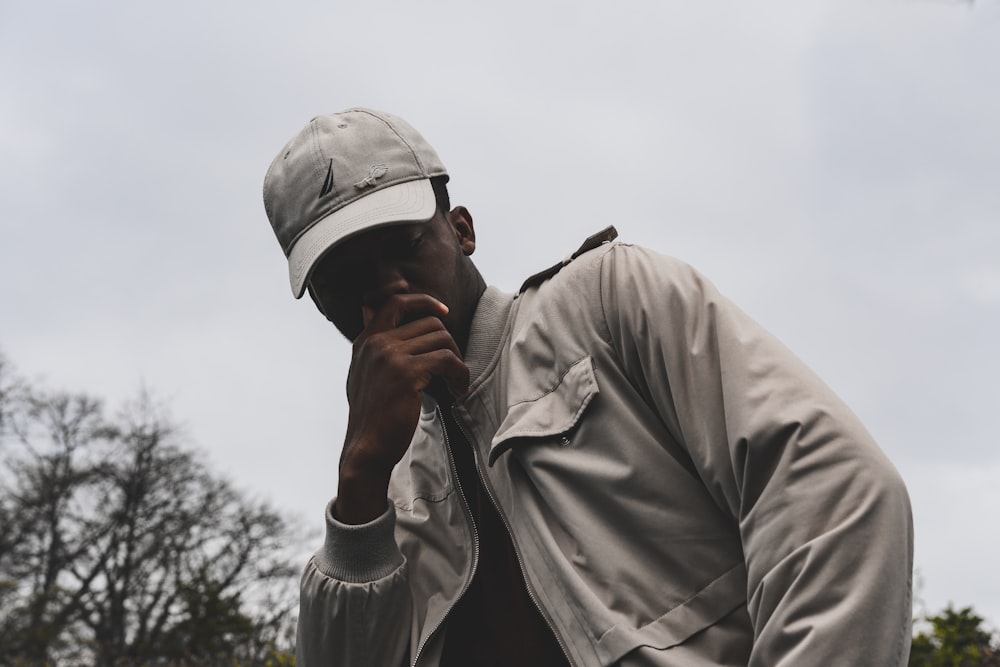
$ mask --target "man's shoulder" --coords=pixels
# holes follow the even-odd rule
[[[618,232],[612,225],[586,239],[577,250],[560,261],[528,277],[520,287],[518,294],[523,295],[528,291],[551,292],[561,292],[560,286],[573,290],[583,286],[580,281],[587,282],[587,275],[596,276],[605,271],[607,281],[628,283],[642,276],[648,278],[654,274],[660,281],[684,288],[689,288],[705,279],[694,267],[678,258],[658,252],[647,247],[617,240]]]
[[[523,282],[519,290],[521,294],[534,287],[538,287],[558,274],[577,259],[602,247],[609,248],[618,235],[617,231],[614,226],[609,226],[588,237],[577,250],[552,266],[531,275]]]

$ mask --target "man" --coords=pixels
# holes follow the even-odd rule
[[[354,344],[347,388],[350,409],[336,497],[328,506],[326,542],[309,563],[302,578],[298,647],[300,665],[499,665],[650,666],[685,665],[904,665],[909,651],[912,532],[907,494],[897,474],[850,411],[789,352],[682,262],[612,241],[614,229],[596,234],[566,260],[528,279],[515,296],[487,286],[471,260],[477,241],[471,212],[448,203],[446,171],[433,149],[410,125],[389,114],[357,109],[316,118],[277,155],[264,181],[265,209],[288,259],[293,294],[308,292],[321,312]]]

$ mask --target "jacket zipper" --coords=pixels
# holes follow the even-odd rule
[[[521,552],[516,541],[513,536],[513,532],[506,516],[497,502],[492,488],[480,465],[480,455],[464,427],[455,415],[453,404],[450,410],[454,421],[465,440],[467,444],[472,448],[477,475],[486,490],[488,496],[497,514],[502,520],[514,550],[524,583],[530,599],[546,623],[571,667],[575,665],[562,638],[556,630],[549,616],[540,603],[532,586],[528,579]],[[476,560],[478,560],[478,541],[476,547]],[[447,443],[447,434],[445,438]],[[454,463],[452,463],[454,472]]]
[[[459,494],[468,524],[471,528],[473,539],[473,559],[470,573],[459,594],[445,612],[434,628],[430,631],[418,645],[411,667],[418,665],[422,652],[426,645],[441,627],[443,623],[454,607],[467,591],[475,575],[478,565],[480,546],[478,530],[472,517],[472,513],[459,480],[457,468],[452,452],[452,448],[442,410],[438,405],[436,411],[440,420],[453,481]]]

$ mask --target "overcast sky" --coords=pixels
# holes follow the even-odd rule
[[[50,387],[89,391],[117,405],[146,384],[186,427],[187,438],[242,487],[320,526],[324,504],[333,495],[346,410],[343,388],[350,348],[308,303],[291,298],[285,261],[260,204],[263,174],[280,147],[313,116],[360,104],[401,114],[434,144],[451,174],[452,201],[468,205],[477,222],[477,262],[488,281],[508,290],[575,249],[592,232],[614,223],[622,237],[689,261],[812,366],[858,413],[906,479],[914,504],[919,596],[933,612],[949,602],[972,606],[1000,626],[1000,458],[995,437],[1000,391],[1000,3],[935,1],[613,2],[268,2],[37,2],[2,0],[0,9],[0,349],[23,374]]]

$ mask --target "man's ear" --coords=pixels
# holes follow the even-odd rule
[[[476,246],[474,225],[472,215],[465,206],[457,206],[449,212],[448,219],[455,233],[464,254],[468,256],[473,254]]]

